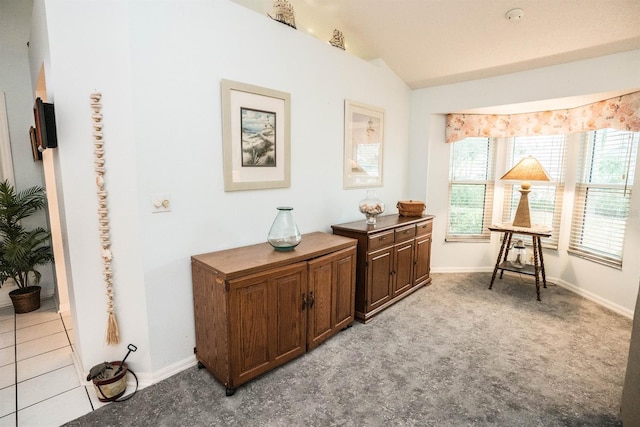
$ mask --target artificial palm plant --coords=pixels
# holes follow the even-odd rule
[[[50,243],[50,233],[41,227],[28,230],[22,225],[23,220],[45,207],[46,199],[44,187],[36,186],[17,192],[9,181],[0,182],[0,286],[10,278],[15,282],[19,289],[9,292],[15,304],[14,294],[25,294],[34,286],[38,291],[38,309],[39,305],[39,282],[42,274],[35,268],[53,261],[53,255]]]

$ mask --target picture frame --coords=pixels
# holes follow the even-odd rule
[[[221,84],[223,147],[224,191],[235,191],[280,188],[290,187],[290,97],[288,93],[234,81],[223,79]]]
[[[36,130],[32,125],[29,130],[30,142],[32,153],[33,158],[34,162],[43,160],[42,159],[42,153],[40,150],[40,146],[38,142],[37,133],[36,135]]]
[[[343,180],[345,189],[379,187],[383,185],[384,120],[384,109],[348,100],[345,100],[344,151],[344,169]]]

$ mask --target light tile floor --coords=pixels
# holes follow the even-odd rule
[[[73,360],[74,342],[72,325],[69,313],[57,313],[52,299],[43,300],[39,309],[30,313],[15,314],[12,306],[0,308],[0,427],[11,426],[58,426],[81,416],[103,405],[97,398],[92,386],[79,379]]]

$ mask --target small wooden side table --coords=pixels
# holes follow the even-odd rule
[[[550,237],[552,233],[552,229],[547,226],[541,225],[535,225],[529,228],[520,227],[516,227],[509,223],[502,223],[504,224],[495,225],[488,227],[490,231],[504,233],[501,247],[496,262],[489,288],[491,290],[498,270],[501,270],[500,277],[501,280],[505,270],[534,276],[536,285],[537,301],[541,301],[540,296],[540,275],[542,279],[543,287],[546,288],[546,279],[541,241],[541,237]],[[507,260],[513,234],[526,235],[531,236],[532,240],[534,260],[534,266],[526,265],[522,268],[518,268],[514,266]]]

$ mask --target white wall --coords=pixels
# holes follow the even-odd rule
[[[150,3],[131,1],[36,1],[36,8],[46,7],[47,40],[41,35],[38,51],[43,58],[47,42],[51,69],[47,73],[47,88],[56,107],[59,140],[58,157],[64,205],[70,282],[81,360],[85,369],[105,359],[123,357],[127,343],[134,343],[140,349],[129,357],[133,368],[149,381],[168,375],[193,361],[194,333],[190,265],[190,255],[264,241],[278,205],[291,205],[301,232],[330,231],[330,225],[362,218],[356,203],[365,196],[365,190],[342,190],[342,176],[344,99],[351,99],[386,109],[384,187],[377,192],[393,213],[396,201],[407,197],[410,89],[381,62],[367,63],[345,52],[228,1],[157,1]],[[223,188],[220,93],[220,79],[229,79],[291,93],[291,188],[224,193]],[[89,96],[95,90],[102,91],[106,158],[106,186],[109,196],[116,309],[123,341],[116,348],[105,346],[106,303],[99,250]],[[171,194],[172,212],[152,214],[150,196],[158,192]]]
[[[360,219],[356,207],[365,190],[342,190],[343,104],[347,98],[386,109],[385,186],[377,191],[392,213],[396,201],[408,197],[426,199],[429,213],[437,214],[433,254],[434,270],[491,268],[497,253],[496,244],[443,244],[449,147],[444,143],[444,113],[472,108],[538,100],[640,86],[637,70],[639,51],[474,82],[411,92],[382,62],[367,62],[226,0],[182,2],[167,0],[150,3],[130,1],[36,0],[34,19],[46,21],[32,39],[31,64],[45,63],[50,100],[56,105],[59,142],[57,157],[59,192],[64,201],[63,221],[76,341],[85,370],[99,361],[121,358],[130,342],[140,349],[128,359],[147,383],[177,371],[193,360],[194,334],[190,266],[190,255],[264,241],[278,205],[291,205],[301,232],[330,231],[331,224]],[[224,193],[223,187],[220,94],[220,79],[230,79],[291,93],[292,187],[284,189]],[[106,185],[109,195],[116,308],[122,338],[119,347],[105,346],[106,302],[98,237],[89,94],[102,91],[107,174]],[[633,306],[639,270],[630,268],[620,272],[561,255],[547,255],[548,272],[624,308]],[[172,212],[152,215],[149,196],[158,192],[171,194]],[[627,254],[637,257],[640,251],[629,238]],[[639,233],[636,218],[629,232]],[[619,75],[609,83],[611,71]]]
[[[59,147],[51,150],[51,163],[58,185],[57,194],[61,209],[60,216],[65,253],[67,277],[74,329],[76,353],[86,370],[100,361],[121,359],[128,343],[132,342],[143,349],[148,349],[146,309],[144,301],[144,290],[135,284],[142,278],[141,266],[136,265],[140,253],[133,232],[124,239],[114,238],[113,249],[116,254],[114,268],[126,273],[125,278],[118,280],[130,288],[120,293],[116,289],[116,309],[119,299],[139,301],[138,309],[118,311],[123,348],[108,348],[104,342],[107,320],[105,286],[102,277],[102,261],[97,236],[97,204],[89,103],[89,94],[95,90],[95,81],[105,81],[104,90],[111,90],[113,97],[105,102],[105,109],[113,108],[111,115],[118,125],[113,127],[109,135],[118,142],[110,147],[112,156],[120,157],[125,161],[114,167],[122,169],[122,173],[107,176],[108,181],[116,188],[110,199],[119,208],[112,223],[112,227],[121,227],[129,218],[127,206],[135,204],[128,196],[132,182],[135,189],[136,170],[128,172],[125,162],[131,158],[131,115],[127,110],[127,102],[115,103],[114,99],[130,100],[130,74],[128,66],[128,32],[127,9],[117,2],[101,5],[96,2],[87,2],[86,7],[99,14],[106,23],[116,22],[102,27],[101,21],[87,11],[76,16],[65,8],[72,7],[74,2],[48,2],[36,0],[33,13],[30,56],[32,85],[36,86],[40,67],[44,65],[48,100],[55,105]],[[147,372],[143,367],[149,365],[149,351],[141,351],[136,357],[140,371]],[[73,38],[73,43],[67,43],[67,38]],[[77,37],[84,32],[88,37]],[[67,19],[74,23],[66,25]]]
[[[42,162],[33,162],[29,136],[29,127],[34,124],[33,111],[33,104],[34,100],[31,83],[29,76],[28,47],[28,31],[23,28],[29,21],[31,14],[31,1],[25,0],[7,0],[0,3],[0,26],[3,30],[0,42],[0,91],[5,93],[8,124],[14,176],[13,182],[18,191],[37,185],[44,185],[42,169]],[[38,268],[42,274],[40,285],[42,286],[42,296],[51,296],[54,291],[54,282],[52,266],[48,265]],[[16,289],[15,285],[7,283],[0,291],[0,306],[11,305],[8,294],[11,290]],[[46,228],[47,220],[45,212],[41,212],[29,220],[29,226]]]
[[[446,227],[450,146],[444,142],[445,114],[471,109],[546,100],[613,91],[640,89],[640,50],[479,80],[418,90],[412,93],[410,163],[410,196],[416,198],[426,198],[428,212],[437,216],[434,227],[432,271],[492,271],[498,251],[499,237],[495,232],[490,243],[474,243],[444,242]],[[570,226],[571,209],[564,209],[561,227],[562,239],[558,251],[545,250],[545,265],[548,277],[556,282],[602,303],[619,312],[630,316],[633,312],[640,274],[640,238],[640,191],[633,194],[624,251],[624,264],[622,270],[606,267],[566,254],[568,233],[563,232]],[[499,186],[494,207],[494,221],[500,221],[501,203],[501,186]],[[637,189],[640,182],[640,173],[637,171],[634,184]]]

